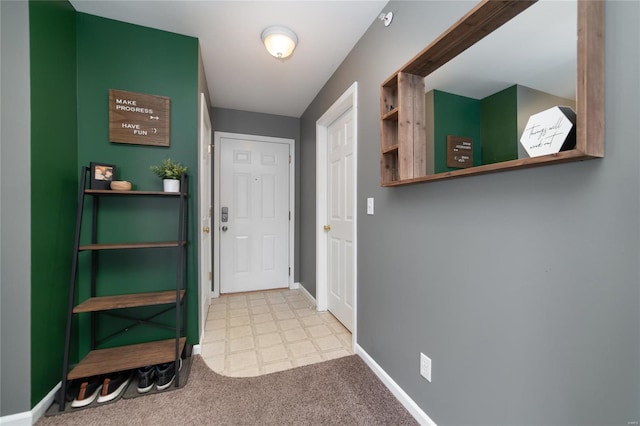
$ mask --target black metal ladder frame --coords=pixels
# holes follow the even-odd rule
[[[175,330],[175,352],[174,357],[175,387],[179,387],[180,377],[179,373],[180,361],[180,339],[182,331],[186,332],[186,295],[181,299],[180,291],[186,288],[187,281],[186,252],[188,246],[186,238],[188,234],[187,221],[188,195],[187,176],[184,172],[180,177],[179,210],[176,280],[175,327],[168,327]],[[66,404],[66,394],[69,370],[69,357],[73,316],[74,301],[78,276],[78,259],[80,251],[80,242],[86,190],[87,176],[90,169],[83,165],[76,214],[76,222],[73,253],[69,286],[67,317],[65,333],[65,345],[63,360],[61,386],[58,396],[59,411],[64,411]],[[98,196],[94,196],[93,201],[92,224],[92,232],[91,239],[93,244],[97,243],[97,224]],[[93,250],[91,262],[91,297],[95,296],[96,288],[97,252]],[[91,312],[91,350],[96,349],[95,322],[97,312]],[[156,326],[160,325],[149,322],[153,317],[136,321]],[[166,312],[174,307],[161,312]]]

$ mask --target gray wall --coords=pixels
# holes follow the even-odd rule
[[[274,137],[286,138],[295,140],[295,183],[294,230],[295,235],[294,248],[294,281],[299,282],[300,256],[300,184],[299,186],[301,172],[300,161],[300,122],[299,118],[221,108],[211,108],[212,125],[215,131]],[[305,170],[301,174],[309,173]]]
[[[30,270],[31,235],[30,229],[30,125],[29,38],[28,2],[2,1],[0,5],[1,35],[1,112],[0,179],[0,304],[0,417],[30,411],[30,355],[31,351],[30,340],[30,295],[31,291]]]
[[[379,20],[374,23],[301,117],[301,219],[301,283],[315,294],[315,122],[356,79],[359,83],[358,142],[358,342],[437,424],[623,425],[640,420],[640,273],[638,265],[640,249],[639,102],[639,35],[640,2],[613,2],[606,3],[606,157],[602,159],[394,188],[379,187],[379,84],[422,49],[475,3],[471,2],[391,2],[384,10],[394,11],[394,22],[386,29]],[[419,352],[429,355],[433,362],[432,384],[419,377]],[[365,215],[366,197],[375,197],[376,215]]]

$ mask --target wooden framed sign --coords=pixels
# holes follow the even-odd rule
[[[464,168],[473,167],[473,143],[472,138],[466,137],[448,135],[447,138],[446,163],[447,167],[460,168]]]
[[[170,147],[170,98],[162,96],[143,94],[113,89],[109,89],[109,138],[111,142]]]

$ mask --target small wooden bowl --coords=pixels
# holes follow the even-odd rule
[[[110,186],[112,190],[127,191],[131,190],[132,186],[131,182],[125,181],[112,181],[110,185]]]

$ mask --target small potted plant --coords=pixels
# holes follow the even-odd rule
[[[165,158],[160,165],[154,165],[150,167],[150,170],[163,180],[164,192],[180,192],[180,178],[182,174],[187,172],[187,167],[169,158]]]

